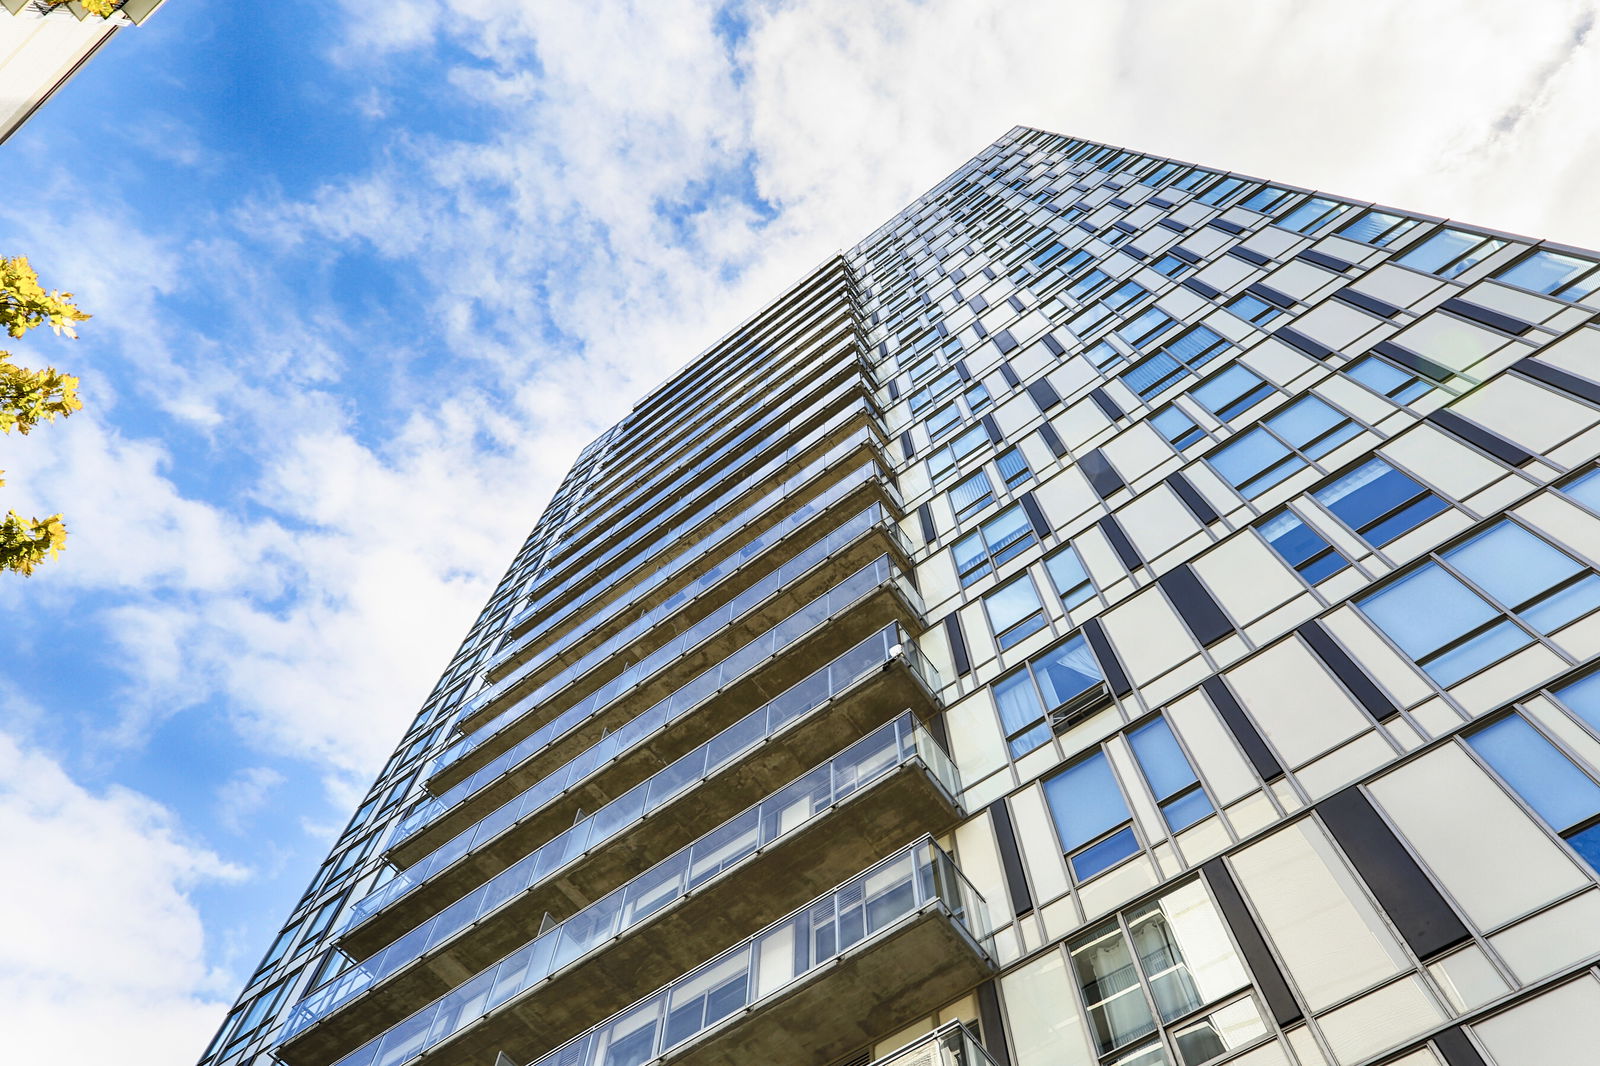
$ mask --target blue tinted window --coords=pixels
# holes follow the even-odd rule
[[[1048,557],[1045,564],[1054,586],[1064,606],[1069,610],[1091,599],[1095,593],[1095,588],[1075,549],[1069,546]]]
[[[1217,182],[1197,197],[1198,201],[1211,205],[1219,205],[1233,196],[1245,187],[1245,181],[1239,178],[1229,177]]]
[[[1129,811],[1104,753],[1098,751],[1043,783],[1044,790],[1059,838],[1077,879],[1081,881],[1093,876],[1137,851],[1138,843],[1131,830]]]
[[[1046,619],[1038,594],[1029,576],[1025,573],[985,596],[983,602],[999,647],[1004,650],[1045,627]]]
[[[1176,321],[1157,308],[1151,308],[1138,315],[1115,331],[1116,336],[1133,347],[1138,348],[1148,345],[1177,325]]]
[[[1315,583],[1343,570],[1349,564],[1347,559],[1291,511],[1285,511],[1262,522],[1258,528],[1276,552],[1309,582]]]
[[[1285,313],[1284,309],[1246,292],[1230,301],[1226,306],[1231,313],[1247,322],[1259,325],[1264,325],[1271,322]]]
[[[1600,513],[1600,468],[1589,472],[1561,487],[1562,492],[1595,512]]]
[[[1206,461],[1221,476],[1247,498],[1253,498],[1308,464],[1260,426],[1243,434],[1208,457]]]
[[[1369,210],[1338,231],[1338,236],[1351,240],[1372,244],[1379,247],[1387,247],[1419,225],[1417,221],[1405,219],[1401,216],[1375,210]]]
[[[1025,668],[994,684],[992,691],[1003,728],[1008,736],[1008,746],[1012,757],[1018,757],[1037,748],[1049,739],[1050,731],[1045,719],[1045,712],[1030,676]]]
[[[1229,343],[1219,334],[1205,326],[1197,326],[1175,339],[1152,355],[1122,373],[1119,378],[1138,395],[1147,399],[1196,371],[1229,350]]]
[[[1594,819],[1600,814],[1600,787],[1526,720],[1512,714],[1469,736],[1467,741],[1549,826],[1562,834],[1591,865],[1600,870],[1600,835],[1592,831]]]
[[[1313,233],[1324,226],[1336,216],[1342,207],[1338,202],[1322,198],[1312,197],[1279,219],[1276,225],[1296,233],[1305,234]]]
[[[1555,693],[1564,705],[1573,711],[1593,728],[1600,730],[1600,673],[1594,673],[1559,689]]]
[[[1164,438],[1175,448],[1180,450],[1204,438],[1204,434],[1190,417],[1183,411],[1175,407],[1169,407],[1153,415],[1150,422]]]
[[[1020,505],[1013,505],[982,523],[976,531],[957,541],[951,549],[961,585],[969,585],[1014,557],[1037,540]]]
[[[955,516],[958,521],[963,520],[995,500],[993,488],[986,472],[980,470],[955,484],[950,491],[950,499]]]
[[[1418,245],[1397,260],[1401,266],[1447,278],[1454,278],[1506,245],[1504,241],[1458,230],[1443,229]]]
[[[1265,214],[1280,206],[1295,195],[1284,189],[1272,186],[1266,186],[1259,190],[1243,201],[1239,206],[1256,212]]]
[[[992,690],[1012,756],[1017,757],[1036,748],[1048,739],[1051,732],[1045,716],[1103,683],[1103,676],[1084,638],[1079,635],[1031,659],[1024,667],[995,683]]]
[[[1158,717],[1149,723],[1131,732],[1128,737],[1129,743],[1171,830],[1178,833],[1212,812],[1212,806],[1200,787],[1198,779],[1165,719]]]
[[[1312,493],[1315,499],[1375,547],[1381,547],[1448,508],[1446,502],[1417,482],[1380,459],[1373,459]]]
[[[1308,465],[1307,460],[1319,458],[1360,432],[1360,428],[1334,408],[1314,396],[1306,396],[1263,421],[1262,425],[1239,436],[1231,443],[1207,457],[1207,462],[1245,497],[1253,498]]]
[[[1600,606],[1600,575],[1595,575],[1565,554],[1512,522],[1502,521],[1396,582],[1360,601],[1360,607],[1389,637],[1440,683],[1449,685],[1532,642],[1532,636],[1504,615],[1513,614],[1534,631],[1547,634]]]
[[[1152,265],[1152,269],[1166,277],[1173,278],[1180,276],[1191,268],[1191,264],[1172,254],[1163,254]]]
[[[1241,364],[1234,363],[1191,390],[1192,397],[1223,421],[1227,421],[1243,413],[1256,403],[1272,394],[1274,390],[1252,371]]]
[[[1399,369],[1375,356],[1369,355],[1345,367],[1343,373],[1380,394],[1401,404],[1407,404],[1429,392],[1433,386],[1413,373]]]
[[[1593,261],[1547,251],[1540,251],[1495,276],[1498,280],[1538,292],[1573,301],[1582,301],[1600,289],[1600,265]]]
[[[1008,488],[1015,488],[1028,480],[1031,476],[1031,471],[1019,448],[1012,448],[996,457],[995,464]]]

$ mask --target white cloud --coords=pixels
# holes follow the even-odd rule
[[[163,1066],[192,1060],[219,1022],[233,991],[227,976],[207,969],[201,920],[189,893],[199,885],[241,879],[245,872],[183,838],[170,812],[142,795],[119,787],[95,794],[75,783],[49,757],[22,749],[12,738],[0,733],[0,841],[5,841],[6,875],[0,879],[0,910],[10,916],[6,936],[0,939],[0,1029],[5,1035],[8,1062],[113,1061],[131,1066]]]
[[[37,350],[86,377],[92,410],[34,436],[14,453],[7,503],[68,514],[68,554],[27,583],[0,583],[0,611],[42,605],[99,620],[108,641],[91,652],[124,674],[112,744],[138,745],[160,720],[211,699],[259,752],[303,758],[325,771],[331,804],[349,804],[415,709],[577,449],[649,388],[832,252],[857,240],[1013,124],[1024,123],[1561,240],[1600,245],[1591,184],[1600,162],[1592,100],[1600,69],[1594,0],[1545,0],[1536,18],[1499,0],[1437,0],[1361,5],[1325,0],[1003,4],[797,0],[750,5],[747,34],[731,55],[713,7],[684,0],[600,4],[546,0],[395,0],[375,19],[369,3],[347,0],[349,32],[331,54],[368,85],[349,105],[372,123],[373,163],[292,198],[262,183],[202,211],[189,232],[146,233],[114,188],[77,196],[68,178],[8,220],[53,284],[75,287],[95,314],[79,347]],[[63,806],[116,813],[158,843],[139,870],[171,876],[150,898],[171,900],[216,866],[130,794],[87,795],[56,775]],[[352,315],[332,266],[383,267],[399,292],[366,316]],[[403,84],[424,77],[470,130],[408,128]],[[273,785],[243,767],[221,797],[243,820]],[[71,857],[45,851],[64,879],[81,873]],[[28,722],[61,712],[44,694]],[[206,145],[177,142],[211,167]],[[299,823],[325,834],[321,811]]]
[[[217,815],[219,823],[234,833],[243,832],[248,819],[263,808],[272,794],[286,779],[283,774],[269,767],[258,766],[241,769],[219,787],[216,794]]]

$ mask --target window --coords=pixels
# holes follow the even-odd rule
[[[1400,369],[1373,355],[1368,355],[1344,367],[1343,371],[1347,376],[1399,404],[1408,404],[1431,391],[1433,384],[1408,371]]]
[[[1056,592],[1065,608],[1070,610],[1092,599],[1096,590],[1076,550],[1069,545],[1045,560],[1045,566]]]
[[[919,413],[945,394],[957,387],[960,383],[960,378],[957,372],[952,368],[947,370],[936,378],[926,387],[909,396],[910,411],[914,414]]]
[[[1243,413],[1260,401],[1273,394],[1273,388],[1251,370],[1239,363],[1234,363],[1194,388],[1190,393],[1195,400],[1225,422]]]
[[[1372,546],[1381,547],[1450,507],[1445,501],[1413,479],[1397,470],[1381,459],[1374,458],[1312,493],[1314,498]]]
[[[1594,469],[1559,487],[1561,492],[1593,511],[1600,514],[1600,469]]]
[[[936,484],[955,472],[962,461],[988,443],[989,439],[985,430],[980,424],[964,431],[952,439],[950,443],[932,453],[927,461],[931,479]]]
[[[1013,447],[995,459],[996,466],[1007,488],[1014,490],[1029,479],[1033,475],[1019,448]]]
[[[1110,276],[1103,271],[1096,269],[1091,271],[1082,278],[1072,284],[1065,290],[1065,295],[1081,303],[1111,280]]]
[[[992,398],[987,387],[980,383],[969,386],[962,394],[970,412],[976,413],[991,403]]]
[[[245,1011],[234,1027],[229,1039],[230,1046],[238,1044],[251,1035],[275,1014],[289,990],[293,979],[287,979],[260,993]]]
[[[1185,190],[1192,190],[1208,179],[1217,176],[1215,172],[1198,168],[1193,168],[1172,184],[1174,188]]]
[[[1085,881],[1139,852],[1140,844],[1133,828],[1128,807],[1104,752],[1098,751],[1044,782],[1043,788],[1060,842],[1076,882]]]
[[[1441,685],[1450,685],[1534,642],[1534,634],[1547,634],[1600,606],[1600,578],[1574,559],[1512,521],[1503,520],[1459,546],[1436,554],[1434,559],[1358,602],[1358,606],[1395,644]]]
[[[1153,342],[1172,328],[1177,325],[1176,321],[1158,308],[1150,308],[1141,313],[1114,331],[1117,337],[1134,348],[1142,348]]]
[[[1600,786],[1524,718],[1513,713],[1466,737],[1469,744],[1520,797],[1592,867],[1600,871]]]
[[[1172,832],[1180,832],[1212,813],[1214,809],[1189,762],[1164,718],[1158,717],[1128,734],[1128,741],[1159,805],[1164,818]]]
[[[1141,184],[1156,188],[1179,170],[1179,164],[1169,162],[1158,166],[1140,179]]]
[[[1200,202],[1215,206],[1221,204],[1231,198],[1247,185],[1244,179],[1233,177],[1228,177],[1217,182],[1197,197]]]
[[[1123,354],[1107,340],[1101,340],[1085,350],[1084,357],[1097,369],[1103,370],[1123,360]]]
[[[1029,575],[1025,572],[1013,580],[985,596],[983,602],[999,648],[1005,650],[1045,627],[1046,617],[1037,592]]]
[[[1308,582],[1315,583],[1342,571],[1350,562],[1320,535],[1304,523],[1294,512],[1286,510],[1261,522],[1257,528],[1274,550]]]
[[[1230,347],[1228,340],[1204,325],[1194,327],[1148,357],[1122,373],[1119,377],[1141,398],[1147,399],[1182,379],[1195,373],[1198,368],[1224,354]]]
[[[1316,232],[1334,218],[1343,207],[1338,202],[1323,198],[1311,197],[1277,221],[1275,225],[1299,234],[1307,234]]]
[[[1454,278],[1505,246],[1504,241],[1458,230],[1442,229],[1397,260],[1398,264],[1412,269],[1446,278]]]
[[[1037,540],[1032,528],[1019,505],[1013,505],[980,525],[978,530],[956,542],[952,550],[961,585],[965,587],[1016,556]]]
[[[1204,438],[1205,434],[1187,414],[1177,407],[1170,406],[1154,414],[1150,421],[1156,430],[1176,449],[1180,451]]]
[[[1156,1033],[1158,1026],[1176,1023],[1166,1032],[1182,1066],[1199,1066],[1260,1038],[1268,1031],[1252,996],[1233,994],[1247,986],[1246,972],[1231,948],[1222,921],[1197,880],[1098,926],[1068,943],[1075,981],[1087,1012],[1096,1049],[1108,1066],[1168,1066],[1168,1058]]]
[[[1540,293],[1575,302],[1584,300],[1600,289],[1600,263],[1568,255],[1547,251],[1540,251],[1495,275],[1497,280]]]
[[[1285,313],[1284,309],[1248,293],[1244,293],[1235,298],[1226,305],[1226,309],[1244,321],[1259,325],[1266,325]]]
[[[1246,498],[1254,498],[1358,434],[1361,428],[1334,408],[1315,396],[1307,396],[1283,409],[1205,458],[1208,464]]]
[[[942,407],[929,416],[926,421],[927,431],[931,440],[937,440],[957,427],[963,418],[958,406],[953,402]]]
[[[298,921],[282,931],[258,966],[255,972],[259,974],[278,962],[283,958],[290,944],[295,938],[300,928]]]
[[[1102,231],[1097,235],[1101,241],[1108,245],[1115,246],[1127,240],[1132,235],[1127,231],[1115,226],[1111,226]]]
[[[1068,324],[1068,329],[1080,336],[1094,329],[1108,318],[1130,308],[1150,294],[1138,283],[1129,281],[1122,284]]]
[[[995,500],[992,484],[987,474],[981,469],[952,486],[949,494],[956,521],[962,521]]]
[[[1171,278],[1179,277],[1191,268],[1191,264],[1172,254],[1168,253],[1160,256],[1152,265],[1152,269],[1161,275]]]
[[[1243,201],[1239,206],[1259,213],[1266,214],[1288,201],[1294,194],[1284,189],[1273,186],[1267,186],[1262,188]]]
[[[1387,247],[1411,231],[1420,223],[1416,220],[1409,220],[1404,217],[1376,210],[1369,210],[1338,231],[1337,235],[1346,239],[1370,244],[1376,247]]]
[[[302,942],[303,946],[310,945],[321,937],[331,925],[337,913],[343,897],[341,896],[324,903],[306,925],[305,936]]]
[[[1103,675],[1081,634],[1032,659],[1021,668],[996,682],[992,692],[1013,759],[1037,748],[1049,739],[1051,731],[1047,718],[1050,713],[1089,693],[1101,690]]]

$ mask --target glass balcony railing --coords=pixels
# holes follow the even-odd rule
[[[906,764],[922,764],[943,787],[953,806],[960,791],[958,774],[950,758],[909,711],[869,733],[842,752],[706,834],[530,942],[532,952],[523,987],[528,987],[642,922],[720,874],[826,816],[836,804],[862,793]],[[292,1011],[281,1039],[286,1040],[502,906],[537,883],[537,855],[530,855],[402,936],[381,951],[309,994]]]
[[[638,730],[640,718],[678,718],[850,607],[885,585],[895,585],[921,615],[921,599],[887,554],[870,562],[815,599],[801,607],[709,669],[692,678],[642,714],[584,751],[551,776],[573,783],[629,745],[623,734]],[[629,688],[608,686],[551,722],[559,728],[548,733],[542,728],[489,762],[462,782],[410,811],[397,826],[389,846],[402,841],[493,782],[582,721],[589,719],[626,694]],[[666,656],[650,666],[651,674],[668,660]]]
[[[687,517],[667,526],[670,516],[643,527],[553,587],[545,590],[508,620],[506,631],[513,631],[569,590],[584,585],[585,593],[520,638],[523,643],[538,636],[632,572],[637,564],[674,545],[691,529],[747,491],[763,481],[853,419],[874,413],[865,402],[857,402],[842,410],[776,458],[732,484]],[[879,441],[880,435],[865,426],[806,468],[805,476],[796,475],[786,479],[784,488],[768,496],[775,500],[855,448]],[[612,567],[610,576],[596,581],[596,574],[612,564],[627,551],[633,554],[635,567]],[[654,538],[654,546],[640,551],[640,540]]]
[[[548,742],[716,632],[870,530],[878,526],[909,555],[910,550],[894,519],[880,504],[874,503],[672,640],[542,727],[534,736],[543,738],[528,751],[541,750]],[[682,607],[684,603],[724,579],[754,553],[759,552],[828,505],[820,498],[747,544],[740,554],[693,582],[673,598],[654,609],[539,685],[481,728],[459,739],[438,756],[429,770],[430,776],[478,747],[513,722],[628,645]],[[842,496],[859,483],[852,479],[834,486],[828,493]],[[550,649],[525,667],[524,673],[545,662],[558,649]]]
[[[521,861],[533,864],[535,878],[540,878],[607,840],[761,744],[858,681],[900,657],[933,693],[942,686],[933,668],[897,623],[891,623],[665,768],[581,820]],[[578,780],[559,771],[524,792],[380,886],[353,907],[346,929],[362,923],[468,853],[540,809]],[[609,737],[624,737],[615,754],[638,744],[676,720],[664,710],[648,712]],[[599,764],[585,760],[570,769],[587,773]]]
[[[590,540],[604,526],[641,515],[662,503],[684,498],[689,485],[720,462],[758,448],[761,442],[780,439],[813,411],[824,406],[853,387],[863,387],[868,380],[863,365],[852,360],[849,368],[854,374],[827,391],[824,395],[810,399],[798,396],[788,403],[776,405],[762,417],[710,450],[686,448],[681,454],[694,456],[687,469],[681,464],[655,466],[655,473],[669,476],[664,483],[647,473],[631,491],[607,502],[575,527],[563,550],[557,550],[551,561],[557,566],[574,549]],[[798,410],[808,413],[799,418],[785,417]],[[831,369],[835,373],[847,369],[842,365]]]
[[[868,1066],[996,1066],[977,1038],[965,1024],[958,1021],[949,1023],[875,1060]]]
[[[747,529],[750,523],[827,466],[834,456],[829,454],[745,509],[659,569],[637,582],[628,595],[618,598],[519,667],[516,673],[480,690],[463,703],[463,717],[498,698],[517,684],[520,678],[591,633],[594,629],[632,607],[636,602],[733,535]],[[889,497],[899,505],[900,497],[883,469],[870,460],[809,501],[703,576],[714,580],[784,534],[775,530],[790,531],[871,479],[878,478]],[[533,637],[531,633],[523,639],[503,647],[490,662],[490,668],[514,655]],[[673,594],[661,608],[676,608],[692,597],[689,588]],[[593,598],[590,594],[562,610],[563,615]],[[859,448],[863,441],[852,439],[840,454]],[[864,430],[861,436],[871,438]]]
[[[879,938],[932,905],[941,908],[987,954],[991,930],[985,902],[947,853],[926,836],[536,1061],[535,1066],[601,1066],[607,1062],[649,1062],[674,1050],[734,1013],[775,998],[806,975],[831,964],[853,948]],[[402,1066],[471,1025],[535,983],[535,941],[339,1060],[334,1066]]]

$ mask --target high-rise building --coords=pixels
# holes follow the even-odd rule
[[[689,364],[583,452],[222,1027],[203,1063],[307,1066],[937,1063],[943,1066],[1540,1066],[1594,1061],[1600,1030],[1600,676],[1586,673],[1600,642],[1600,255],[1027,128],[1016,128]]]
[[[0,143],[12,135],[105,44],[123,28],[142,23],[164,0],[96,0],[92,11],[79,0],[0,0]]]

